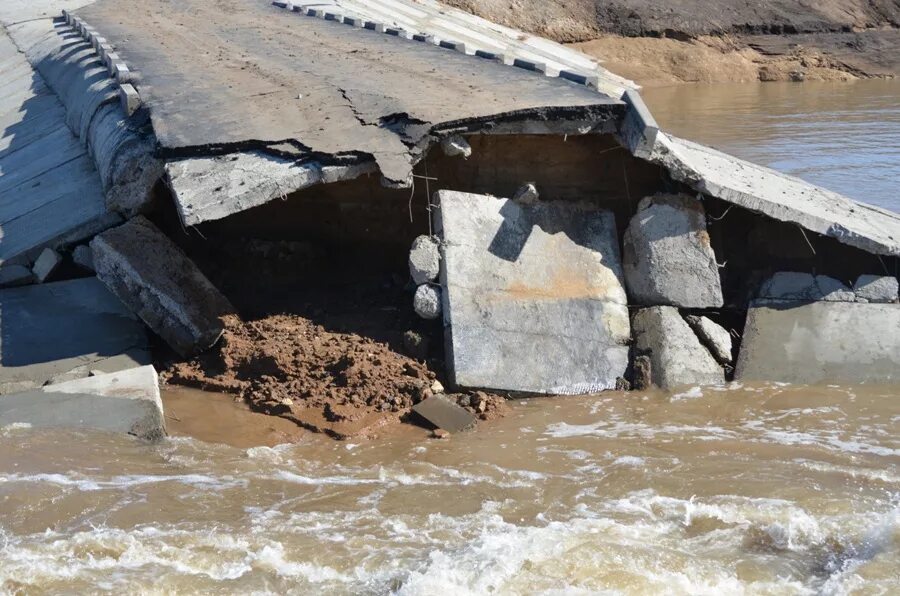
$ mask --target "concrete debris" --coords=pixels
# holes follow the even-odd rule
[[[782,305],[760,304],[750,307],[735,373],[735,380],[799,383],[887,383],[900,381],[900,304],[866,304],[846,302],[815,302],[786,308]]]
[[[441,314],[442,309],[440,288],[427,284],[423,284],[418,287],[414,296],[414,309],[417,315],[426,320],[433,320],[438,318]]]
[[[409,258],[409,268],[413,281],[418,285],[424,284],[436,280],[440,271],[440,248],[438,240],[432,236],[423,235],[416,238],[412,246]]]
[[[37,390],[0,396],[0,427],[17,423],[25,423],[37,428],[61,428],[87,429],[129,434],[144,440],[157,441],[166,437],[166,427],[156,371],[151,365],[47,386]]]
[[[445,392],[445,388],[441,382],[436,379],[432,384],[430,388],[433,394],[437,395]]]
[[[90,369],[100,369],[109,372],[150,364],[145,327],[95,277],[0,290],[0,394],[40,387],[52,379],[73,379],[87,376]]]
[[[434,395],[413,406],[412,411],[437,428],[452,433],[462,432],[475,426],[476,418],[470,412],[443,396]]]
[[[441,281],[449,311],[444,312],[448,367],[454,386],[552,394],[580,394],[614,388],[618,377],[623,376],[627,367],[630,329],[613,214],[563,202],[541,202],[531,206],[488,196],[446,191],[436,193],[440,209],[435,210],[435,228],[442,237],[443,254]]]
[[[859,277],[854,285],[854,292],[859,300],[864,300],[870,303],[888,303],[897,302],[900,289],[897,278],[889,276],[863,275]]]
[[[699,200],[683,195],[659,195],[642,199],[625,233],[623,258],[626,283],[632,300],[641,305],[667,305],[685,308],[715,308],[723,305],[721,282],[715,257],[706,228],[705,210]]]
[[[470,157],[472,154],[472,149],[468,142],[461,136],[455,135],[450,137],[446,138],[441,141],[441,147],[445,155],[452,157],[459,156],[466,158]]]
[[[724,383],[725,378],[723,370],[682,317],[676,308],[668,306],[659,306],[642,309],[635,314],[633,321],[636,352],[649,356],[652,383],[660,388],[669,389],[685,385],[710,385]]]
[[[93,254],[89,245],[79,245],[73,250],[72,259],[75,264],[83,268],[92,272],[94,271]]]
[[[761,285],[758,295],[758,299],[780,302],[808,302],[817,301],[840,302],[852,302],[856,301],[856,295],[850,288],[833,278],[821,275],[815,276],[809,273],[793,272],[778,272]]]
[[[539,191],[534,183],[529,182],[520,187],[514,194],[513,201],[526,205],[530,205],[536,203],[540,198]]]
[[[720,364],[726,365],[733,363],[733,348],[732,337],[728,331],[707,317],[703,316],[688,315],[684,318],[704,345],[705,345]]]
[[[157,334],[181,355],[188,356],[211,347],[220,337],[224,328],[221,316],[235,311],[227,299],[217,290],[187,256],[149,221],[141,215],[123,225],[100,234],[91,243],[97,275],[103,282]]]
[[[40,254],[38,258],[33,265],[32,270],[34,276],[38,283],[42,283],[46,282],[62,262],[62,257],[54,250],[50,248],[45,248]]]
[[[7,288],[28,285],[34,282],[34,277],[32,271],[28,268],[21,265],[5,265],[0,268],[0,288]]]

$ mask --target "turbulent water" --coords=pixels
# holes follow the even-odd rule
[[[188,409],[183,397],[169,399],[172,428],[187,420],[209,442],[183,437],[155,446],[101,434],[48,432],[19,427],[0,429],[0,593],[90,593],[619,594],[900,594],[900,396],[897,389],[734,385],[716,388],[689,388],[673,396],[634,393],[515,402],[511,416],[449,440],[435,440],[413,427],[371,442],[339,443],[255,418],[218,401]],[[650,95],[651,105],[679,133],[898,210],[898,87],[774,86],[711,90],[682,88]],[[248,445],[299,438],[299,444],[262,447]]]

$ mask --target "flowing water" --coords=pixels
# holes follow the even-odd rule
[[[511,416],[447,440],[428,439],[423,430],[408,426],[376,441],[340,443],[247,413],[223,397],[180,391],[167,396],[172,431],[193,433],[154,446],[103,434],[40,431],[21,427],[0,429],[0,593],[91,593],[631,594],[900,594],[900,395],[895,387],[730,386],[686,389],[674,395],[639,393],[515,401]],[[774,86],[664,90],[649,97],[661,120],[683,134],[897,210],[898,86],[828,87]]]

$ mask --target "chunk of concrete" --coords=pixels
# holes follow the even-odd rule
[[[91,244],[97,275],[110,289],[156,333],[182,356],[189,356],[212,346],[220,337],[224,329],[222,316],[235,311],[227,299],[217,290],[187,256],[146,218],[138,216],[123,225],[98,235]]]
[[[97,430],[129,434],[145,440],[156,441],[166,437],[166,427],[156,371],[150,365],[48,386],[32,391],[0,396],[0,427],[22,422],[38,428],[68,428]]]
[[[425,284],[418,287],[414,296],[414,309],[417,315],[422,318],[428,320],[432,320],[436,319],[440,316],[442,307],[440,289],[431,285]]]
[[[636,351],[650,357],[652,383],[661,388],[668,389],[685,385],[704,385],[719,384],[725,382],[724,371],[707,348],[703,345],[675,307],[658,306],[642,309],[635,314],[633,324]]]
[[[759,299],[781,302],[807,302],[818,301],[841,302],[852,302],[856,300],[856,294],[845,285],[833,278],[822,275],[815,276],[809,273],[793,272],[778,272],[762,284],[758,295]]]
[[[888,276],[863,275],[859,277],[854,285],[854,291],[858,299],[864,300],[870,303],[888,303],[897,302],[900,289],[897,278]]]
[[[436,195],[441,207],[434,212],[436,230],[442,237],[441,283],[443,292],[446,350],[450,379],[457,386],[550,394],[580,394],[612,389],[627,368],[630,331],[614,218],[611,212],[563,202],[543,202],[526,206],[511,200],[442,190]]]
[[[470,157],[472,153],[472,149],[469,143],[463,137],[456,135],[446,138],[441,141],[441,147],[445,155],[452,157],[459,156],[466,158]]]
[[[36,280],[40,283],[44,283],[54,272],[62,262],[62,257],[54,250],[50,248],[45,248],[39,255],[32,268],[32,272]]]
[[[94,272],[93,255],[90,245],[79,245],[73,250],[72,257],[74,263],[82,268]]]
[[[432,236],[423,235],[416,238],[413,243],[409,258],[409,265],[410,273],[414,282],[418,285],[427,283],[436,280],[440,271],[440,252],[439,243],[436,238]]]
[[[715,308],[723,305],[720,275],[706,227],[705,211],[699,200],[683,195],[659,195],[642,199],[626,231],[624,238],[624,264],[625,278],[631,299],[641,305],[667,305],[685,308]]]
[[[725,329],[707,317],[702,316],[686,315],[685,319],[700,340],[709,350],[719,363],[724,364],[730,364],[733,360],[733,343],[730,333]]]
[[[0,394],[40,387],[52,379],[86,377],[91,369],[101,369],[110,372],[150,364],[150,357],[144,325],[99,281],[94,277],[88,278],[0,290]]]
[[[866,304],[846,302],[814,302],[791,306],[763,303],[754,304],[749,311],[735,373],[736,380],[800,383],[900,383],[900,304]]]
[[[523,204],[528,205],[536,203],[540,197],[539,191],[534,183],[529,182],[520,187],[513,195],[513,201]]]
[[[17,265],[5,265],[0,268],[0,288],[8,288],[29,285],[35,281],[32,271],[25,266]]]
[[[476,424],[476,418],[468,411],[443,396],[434,395],[413,406],[413,411],[437,428],[453,433],[461,432],[469,429]]]

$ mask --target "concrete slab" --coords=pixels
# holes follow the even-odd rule
[[[897,302],[900,294],[900,283],[896,277],[889,276],[861,275],[854,284],[854,292],[857,298],[868,302],[879,303],[888,303]]]
[[[448,365],[451,380],[459,386],[547,394],[581,394],[613,388],[627,368],[630,328],[613,214],[555,201],[523,206],[507,199],[440,190],[436,195],[435,228],[444,245],[440,280],[443,288]]]
[[[179,248],[143,216],[137,216],[123,225],[98,235],[91,244],[97,275],[117,297],[175,350],[185,357],[213,346],[224,330],[222,316],[235,311],[233,307]]]
[[[749,311],[735,374],[736,380],[800,383],[900,383],[900,304],[867,304],[844,302],[818,302],[797,306],[755,305]]]
[[[88,376],[90,368],[115,372],[109,368],[123,369],[149,364],[150,360],[144,326],[95,277],[75,280],[0,290],[0,394],[41,386],[49,380],[74,370],[81,376]]]
[[[818,301],[841,302],[854,302],[857,298],[856,294],[848,287],[836,279],[822,275],[814,275],[802,272],[777,272],[762,284],[757,295],[759,299],[778,302],[801,302]]]
[[[28,424],[37,428],[68,428],[97,430],[129,434],[144,440],[156,441],[166,437],[166,427],[156,371],[151,365],[47,386],[36,390],[0,396],[0,427],[18,423]]]
[[[435,427],[453,433],[461,432],[470,429],[476,424],[477,420],[471,413],[445,397],[434,395],[415,405],[412,410]]]

